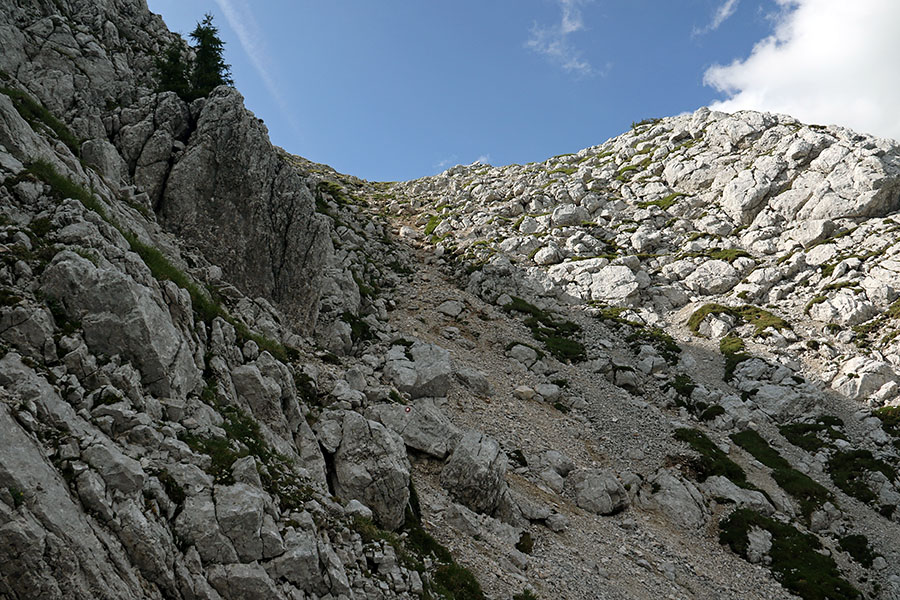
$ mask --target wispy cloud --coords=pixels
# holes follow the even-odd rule
[[[477,163],[486,164],[484,165],[490,164],[491,157],[490,154],[483,154],[478,157],[475,162]]]
[[[716,30],[728,19],[736,12],[740,0],[725,0],[718,8],[709,24],[701,28],[696,27],[693,29],[692,36],[698,36],[706,34]]]
[[[570,35],[585,29],[584,21],[579,6],[591,0],[557,0],[561,10],[561,21],[557,24],[549,26],[542,26],[535,23],[531,30],[531,36],[526,43],[526,47],[540,54],[544,55],[560,66],[567,72],[582,76],[593,75],[595,71],[590,62],[582,57],[582,52],[571,43]]]
[[[250,60],[256,72],[263,82],[268,92],[276,102],[283,115],[295,130],[300,130],[288,104],[285,99],[270,68],[271,62],[268,57],[257,22],[250,7],[245,0],[215,0],[231,28],[237,35],[242,48]]]
[[[440,170],[444,170],[451,166],[455,166],[458,162],[458,158],[456,154],[454,154],[442,160],[441,160],[434,164],[434,169]]]

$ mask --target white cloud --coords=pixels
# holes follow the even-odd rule
[[[480,163],[486,165],[490,164],[491,157],[490,154],[482,154],[476,159],[475,163]]]
[[[243,50],[250,60],[269,93],[277,103],[283,115],[297,131],[298,126],[291,110],[270,70],[270,62],[262,41],[263,37],[250,7],[242,0],[215,0],[231,28],[236,34]]]
[[[716,30],[729,18],[734,14],[739,4],[739,0],[725,0],[725,2],[719,6],[710,23],[704,27],[700,28],[695,27],[692,33],[693,36],[703,35]]]
[[[540,54],[544,55],[568,72],[583,76],[590,75],[595,72],[590,62],[582,57],[582,52],[572,45],[568,36],[585,28],[580,6],[589,0],[557,0],[562,12],[560,23],[550,26],[540,26],[535,23],[532,28],[530,37],[526,43],[526,47]]]
[[[776,0],[781,9],[773,34],[757,43],[749,57],[726,66],[716,65],[705,71],[704,83],[728,95],[727,99],[714,103],[712,108],[729,112],[744,109],[762,110],[790,114],[806,122],[835,123],[872,134],[900,139],[900,79],[896,73],[895,57],[900,56],[900,37],[897,33],[897,25],[900,21],[900,3],[895,0]]]

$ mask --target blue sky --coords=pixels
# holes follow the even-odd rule
[[[370,180],[403,180],[433,174],[455,164],[480,160],[494,164],[524,163],[598,144],[626,130],[634,120],[682,113],[720,100],[723,109],[752,108],[776,110],[819,121],[844,122],[868,131],[900,137],[880,125],[850,123],[832,100],[824,112],[806,114],[811,98],[832,96],[810,88],[823,73],[798,86],[799,77],[780,67],[786,63],[799,73],[811,71],[818,46],[835,46],[826,38],[810,40],[804,31],[828,28],[819,12],[827,5],[876,4],[883,13],[842,15],[834,28],[858,16],[860,33],[851,43],[866,47],[872,23],[888,20],[882,37],[892,40],[900,19],[896,0],[698,0],[375,0],[147,0],[151,10],[162,15],[170,29],[187,34],[206,12],[214,14],[237,88],[244,94],[247,106],[266,122],[273,142],[294,153]],[[883,60],[885,72],[894,80],[889,58]],[[860,76],[854,63],[846,71]],[[772,77],[783,87],[772,90]],[[858,61],[872,58],[863,51]]]

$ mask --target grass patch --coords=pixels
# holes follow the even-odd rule
[[[719,343],[720,350],[725,358],[723,381],[730,381],[733,377],[734,371],[740,363],[752,358],[750,354],[744,351],[746,347],[743,340],[736,336],[729,334],[721,339]]]
[[[861,534],[853,534],[842,537],[838,541],[841,550],[846,552],[858,563],[867,568],[871,567],[876,556],[869,544],[866,536]]]
[[[761,515],[749,509],[737,509],[720,523],[720,543],[725,544],[742,557],[747,558],[749,545],[748,534],[752,526],[768,531],[772,537],[772,546],[769,554],[772,560],[770,567],[776,579],[789,591],[806,600],[847,600],[861,597],[859,591],[843,578],[833,558],[820,553],[822,546],[816,535],[801,532],[792,526]]]
[[[410,504],[407,508],[405,521],[400,530],[401,534],[385,531],[377,527],[371,520],[356,516],[351,523],[351,528],[360,534],[364,545],[382,542],[389,544],[394,548],[402,565],[421,573],[424,587],[422,598],[434,600],[440,598],[446,600],[484,600],[484,594],[477,580],[469,570],[455,562],[450,552],[422,528],[419,515],[417,497],[412,485],[410,491]],[[433,564],[429,569],[425,564]]]
[[[808,521],[812,513],[827,502],[833,499],[831,493],[825,488],[804,474],[795,469],[754,430],[745,430],[730,436],[733,441],[759,461],[772,470],[772,477],[780,487],[797,501],[803,514]]]
[[[652,345],[668,364],[673,365],[678,362],[678,356],[681,352],[681,348],[671,336],[663,330],[655,327],[651,328],[643,327],[639,327],[632,333],[627,336],[626,341],[631,345],[633,352],[638,352],[641,345],[646,344]]]
[[[636,205],[640,208],[647,208],[651,206],[656,206],[664,210],[666,210],[675,204],[678,198],[687,194],[680,192],[674,192],[662,198],[652,201],[640,202]]]
[[[425,227],[424,231],[425,235],[431,235],[443,219],[443,215],[433,215],[428,221]]]
[[[779,426],[779,431],[790,443],[811,453],[817,452],[823,448],[833,448],[835,440],[848,438],[837,428],[843,427],[843,421],[836,417],[830,416],[821,416],[813,423],[792,423]]]
[[[894,437],[900,437],[900,406],[892,406],[890,407],[883,407],[873,411],[874,416],[878,417],[882,422],[882,427],[886,433]]]
[[[673,381],[666,385],[677,391],[675,392],[682,397],[689,398],[697,387],[691,377],[685,374],[678,374]]]
[[[842,491],[866,504],[872,504],[878,499],[877,495],[871,490],[867,483],[870,473],[880,472],[891,480],[896,479],[896,472],[890,465],[874,457],[870,450],[852,450],[833,453],[828,462],[828,471],[833,481]]]
[[[708,303],[696,310],[687,321],[687,326],[695,335],[699,335],[699,328],[707,316],[724,314],[734,317],[741,323],[752,324],[755,328],[754,335],[758,337],[765,335],[765,330],[770,327],[778,331],[785,329],[791,330],[791,325],[785,320],[770,312],[758,307],[747,304],[737,307],[731,307],[715,303]]]
[[[63,123],[56,118],[42,105],[31,98],[28,94],[16,89],[0,87],[0,93],[7,95],[20,115],[32,128],[43,126],[53,132],[59,140],[63,142],[72,152],[75,156],[79,156],[81,143],[68,129]]]
[[[363,319],[349,311],[345,311],[341,316],[341,320],[350,325],[351,329],[351,338],[354,344],[360,341],[372,339],[374,335],[369,324]]]
[[[531,331],[534,338],[543,343],[546,350],[562,361],[578,362],[585,359],[585,347],[578,341],[571,338],[578,335],[581,327],[570,321],[558,321],[550,313],[539,308],[518,297],[513,297],[511,302],[502,307],[508,314],[519,313],[527,315],[524,321]]]
[[[686,443],[701,456],[697,459],[691,462],[690,466],[696,479],[701,482],[705,481],[709,476],[724,476],[740,487],[747,489],[756,489],[746,481],[746,474],[741,467],[734,462],[715,444],[704,434],[699,430],[687,428],[681,428],[676,430],[674,435],[675,439]]]
[[[226,437],[205,437],[188,434],[180,435],[181,439],[195,451],[207,454],[212,460],[207,472],[213,476],[217,483],[228,484],[233,483],[232,468],[235,461],[249,455],[254,456],[260,464],[260,477],[266,491],[280,499],[282,509],[300,509],[307,501],[313,498],[313,490],[305,480],[295,473],[293,461],[269,448],[263,439],[259,425],[253,418],[234,406],[218,406],[217,411],[225,418],[222,427],[226,433]]]

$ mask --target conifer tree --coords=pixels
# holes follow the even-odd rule
[[[223,59],[224,44],[218,36],[218,29],[213,23],[212,14],[206,14],[202,22],[197,23],[196,27],[190,35],[195,44],[192,48],[194,55],[192,64],[185,60],[187,49],[181,40],[172,43],[156,62],[159,91],[174,91],[184,100],[189,102],[195,99],[206,96],[218,85],[234,85],[230,73],[230,66]]]
[[[157,58],[156,65],[158,73],[159,91],[173,91],[180,97],[184,99],[190,99],[189,66],[184,59],[185,46],[179,39],[168,47],[161,58]]]
[[[208,95],[217,85],[232,85],[233,81],[230,75],[230,65],[226,64],[223,57],[224,44],[218,36],[218,28],[212,23],[212,14],[206,14],[202,22],[198,24],[190,36],[194,41],[196,54],[191,75],[191,89],[193,97],[202,97]]]

